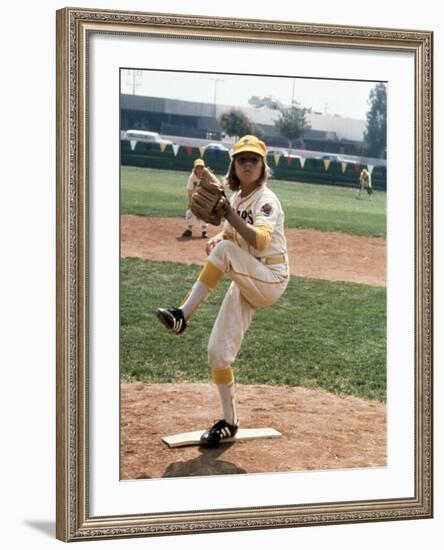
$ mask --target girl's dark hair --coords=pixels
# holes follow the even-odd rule
[[[240,182],[235,172],[235,157],[232,157],[229,167],[228,171],[225,177],[225,183],[229,186],[232,191],[237,191],[240,187]],[[271,170],[267,163],[266,158],[260,157],[262,161],[262,171],[257,183],[261,185],[266,182],[271,175]]]

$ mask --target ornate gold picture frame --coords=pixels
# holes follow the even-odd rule
[[[166,14],[124,12],[66,8],[57,12],[57,518],[57,538],[63,541],[293,527],[377,521],[429,518],[433,515],[432,410],[433,375],[432,370],[432,62],[433,33],[426,31],[306,24],[272,21],[241,20]],[[413,384],[411,441],[412,463],[411,494],[398,493],[382,498],[347,499],[340,494],[333,500],[258,503],[254,505],[180,509],[151,502],[150,480],[136,481],[130,483],[143,483],[149,511],[128,512],[124,507],[112,514],[96,512],[91,490],[96,470],[92,470],[91,439],[98,435],[91,427],[92,404],[90,388],[95,384],[91,374],[91,352],[95,338],[90,329],[91,300],[90,229],[97,205],[90,198],[92,176],[90,104],[91,87],[97,83],[88,72],[92,57],[91,41],[94,36],[118,37],[123,40],[141,39],[162,40],[173,47],[182,41],[191,41],[204,47],[213,42],[224,43],[227,49],[234,45],[284,46],[290,48],[306,48],[320,52],[335,49],[347,52],[388,52],[411,56],[414,68],[412,116],[414,123],[412,130],[413,204],[410,221],[406,222],[406,232],[411,231],[414,292],[405,299],[412,302],[412,376]],[[119,111],[108,114],[118,120]],[[260,476],[252,481],[260,486]],[[110,159],[118,168],[119,160]],[[391,127],[390,132],[404,131]]]

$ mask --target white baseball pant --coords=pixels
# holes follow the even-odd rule
[[[211,252],[207,260],[232,280],[219,311],[209,339],[208,350],[208,358],[209,364],[212,369],[226,368],[233,363],[238,353],[245,334],[249,327],[256,309],[273,305],[282,295],[288,284],[288,267],[284,264],[269,266],[265,265],[256,258],[230,241],[224,240],[217,244]]]

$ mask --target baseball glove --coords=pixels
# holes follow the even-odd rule
[[[368,195],[371,195],[373,192],[373,190],[371,186],[369,186],[368,185],[367,190]]]
[[[194,215],[199,219],[208,223],[216,226],[220,225],[224,212],[224,207],[227,202],[224,192],[224,186],[208,168],[204,168],[203,174],[191,197],[190,208]]]

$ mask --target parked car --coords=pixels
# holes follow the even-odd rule
[[[156,132],[141,130],[131,129],[126,131],[126,139],[141,141],[151,143],[162,143],[167,145],[172,143],[171,141],[163,138]]]
[[[220,143],[211,143],[207,145],[206,144],[205,149],[212,150],[229,151],[227,147]]]

